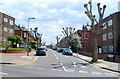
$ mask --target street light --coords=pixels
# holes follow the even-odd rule
[[[35,19],[35,17],[30,17],[32,18],[28,18],[28,44],[29,46],[29,20],[31,19]],[[29,56],[29,47],[28,47],[27,56]]]

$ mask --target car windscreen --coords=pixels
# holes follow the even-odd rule
[[[65,49],[65,51],[69,52],[73,52],[72,51],[71,49]]]
[[[43,48],[39,48],[36,50],[46,50]]]

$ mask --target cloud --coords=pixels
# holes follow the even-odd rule
[[[43,38],[49,45],[52,41],[52,43],[56,43],[56,36],[61,35],[63,35],[62,32],[61,33],[63,27],[70,27],[78,29],[81,29],[81,27],[83,24],[90,23],[90,21],[88,17],[84,13],[85,10],[84,5],[86,2],[87,4],[89,0],[34,0],[0,0],[0,11],[5,13],[15,18],[16,20],[16,24],[19,24],[26,27],[27,29],[28,25],[28,18],[33,17],[37,18],[34,20],[30,20],[30,24],[29,22],[30,28],[32,28],[39,27],[38,32],[43,34]],[[105,3],[107,6],[105,13],[105,16],[107,16],[112,13],[116,11],[117,11],[117,5],[118,0],[102,0],[96,1],[98,0],[92,0],[93,2],[93,14],[97,15],[97,8],[96,4],[99,2],[100,2],[102,7]]]

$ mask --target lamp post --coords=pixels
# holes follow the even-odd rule
[[[41,40],[42,37],[42,34],[39,35],[40,47],[41,45],[42,38]]]
[[[28,44],[29,46],[29,20],[31,19],[35,19],[35,17],[31,17],[33,18],[28,18]],[[29,56],[29,47],[28,47],[27,56]]]
[[[58,35],[56,38],[57,42],[56,46],[57,45],[58,48],[58,45],[60,38]]]

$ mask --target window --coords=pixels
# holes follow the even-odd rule
[[[7,27],[4,27],[3,31],[4,30],[6,33],[8,31]]]
[[[103,46],[103,52],[107,52],[107,46]]]
[[[3,37],[3,41],[7,41],[7,38],[5,37]]]
[[[88,44],[86,43],[84,43],[84,48],[88,48]]]
[[[12,34],[14,33],[12,28],[11,30],[10,28],[9,33]]]
[[[24,33],[24,37],[27,37],[27,35],[28,34]]]
[[[109,52],[113,52],[113,46],[109,46]]]
[[[8,22],[8,20],[5,16],[4,18],[4,22]]]
[[[106,29],[107,27],[106,21],[104,24],[103,22],[103,29]]]
[[[112,33],[108,33],[108,39],[112,39],[113,37],[113,33],[111,32]]]
[[[112,19],[108,21],[108,26],[111,26],[112,24]]]
[[[10,25],[13,25],[13,20],[10,20]]]
[[[103,41],[106,41],[107,39],[107,34],[103,34]]]
[[[88,37],[87,33],[84,34],[84,39],[87,39]]]

